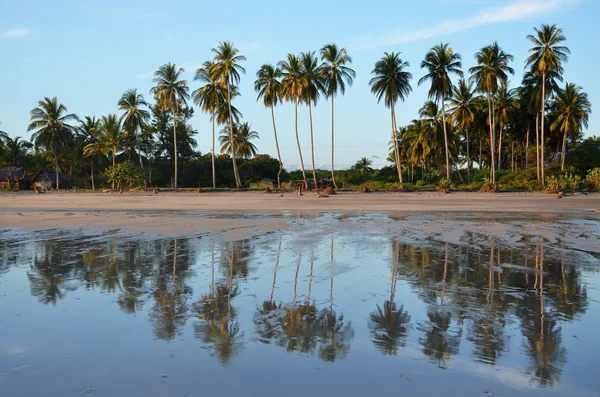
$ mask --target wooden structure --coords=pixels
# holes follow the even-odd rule
[[[31,178],[25,173],[23,169],[18,167],[11,166],[9,167],[4,167],[0,168],[0,189],[13,189],[18,190],[29,189]]]
[[[33,176],[33,181],[34,189],[43,191],[48,190],[56,189],[56,172],[53,170],[44,169],[46,170],[41,170]],[[59,171],[59,189],[70,189],[74,186],[72,180],[63,173]]]

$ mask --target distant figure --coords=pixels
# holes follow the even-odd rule
[[[298,196],[302,196],[302,184],[299,184],[297,188],[297,194]]]

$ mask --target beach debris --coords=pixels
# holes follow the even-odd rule
[[[155,187],[153,191],[154,194],[158,194],[159,191],[158,188]]]
[[[332,195],[336,194],[335,190],[330,186],[329,186],[324,189],[323,194],[328,195]]]
[[[564,195],[563,192],[558,192],[557,196],[555,197],[558,199],[562,199]]]
[[[409,381],[413,381],[407,376],[402,374],[401,377],[403,380],[411,382]]]
[[[268,186],[267,186],[264,192],[265,194],[269,194],[272,193],[272,189]]]
[[[317,198],[328,198],[329,196],[325,194],[320,194],[317,190],[316,193]]]
[[[372,191],[370,189],[366,187],[362,187],[360,190],[361,193],[368,193]]]
[[[121,189],[123,188],[119,189],[119,193],[122,194],[123,194],[123,189]]]
[[[201,193],[201,187],[198,187],[197,192],[200,193]]]

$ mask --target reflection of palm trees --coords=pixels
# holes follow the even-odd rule
[[[232,264],[233,265],[232,272],[232,277],[246,279],[249,273],[249,261],[251,253],[251,242],[248,240],[243,240],[241,241],[231,241],[221,252],[221,265],[226,275],[229,274],[229,270]]]
[[[343,314],[337,315],[331,308],[322,310],[318,317],[316,328],[320,344],[319,355],[322,360],[330,362],[345,358],[350,349],[350,342],[354,335],[354,330],[349,322],[345,324]]]
[[[438,367],[442,368],[446,368],[445,364],[453,355],[458,354],[462,332],[450,333],[451,317],[451,313],[439,307],[432,310],[428,311],[429,324],[419,327],[421,331],[425,332],[425,336],[419,339],[419,343],[423,346],[423,353],[429,357],[433,361],[437,363]]]
[[[385,355],[395,355],[400,347],[404,347],[407,333],[407,327],[410,321],[410,316],[404,309],[402,305],[397,307],[394,301],[398,268],[399,254],[399,243],[394,241],[394,251],[389,300],[385,301],[383,305],[383,309],[378,305],[376,310],[370,314],[370,326],[373,342],[378,350]]]
[[[263,301],[262,307],[258,308],[253,320],[256,326],[256,331],[260,337],[261,342],[266,343],[270,343],[270,340],[279,336],[280,335],[279,330],[274,321],[274,316],[270,315],[281,306],[273,300],[276,282],[281,249],[281,240],[280,238],[278,246],[273,274],[273,278],[270,296],[268,300]]]
[[[72,290],[75,288],[68,285],[67,282],[72,267],[69,263],[71,259],[66,255],[69,251],[64,249],[58,241],[43,241],[41,245],[39,252],[34,258],[31,268],[27,273],[28,278],[30,282],[31,295],[37,297],[40,302],[44,304],[51,303],[54,307],[59,300],[64,298],[67,290]]]

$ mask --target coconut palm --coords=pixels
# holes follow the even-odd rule
[[[234,130],[232,134],[225,128],[221,133],[220,139],[221,147],[221,152],[233,155],[233,153],[240,158],[249,159],[257,154],[257,147],[250,141],[254,139],[259,139],[259,136],[257,132],[252,130],[251,125],[247,122],[234,125]],[[231,146],[231,138],[233,136],[235,144]]]
[[[246,60],[244,56],[239,54],[239,50],[234,47],[232,42],[225,42],[220,42],[218,46],[211,51],[215,54],[213,61],[214,63],[212,70],[213,77],[226,87],[226,101],[229,111],[229,132],[233,134],[233,113],[231,107],[232,91],[232,87],[238,84],[240,80],[240,73],[245,73],[245,69],[239,63]],[[237,187],[240,188],[242,187],[237,166],[235,149],[234,145],[232,155],[233,169]],[[229,139],[233,142],[233,136]]]
[[[106,155],[111,152],[112,160],[112,167],[114,168],[116,164],[116,153],[122,149],[124,141],[127,137],[127,132],[122,130],[122,127],[115,114],[111,114],[107,116],[102,116],[100,123],[100,129],[97,133],[97,137],[96,142],[86,145],[83,150],[84,157],[88,157],[100,154]],[[113,180],[112,185],[112,189],[115,188]]]
[[[513,60],[513,56],[503,51],[497,42],[494,43],[481,49],[475,56],[477,65],[469,69],[471,76],[470,80],[474,83],[478,91],[486,94],[488,101],[488,117],[490,132],[490,151],[491,155],[490,174],[490,181],[495,184],[495,178],[496,166],[494,157],[495,151],[495,103],[494,96],[498,89],[499,84],[508,80],[508,73],[514,74],[514,70],[508,64]]]
[[[505,127],[510,123],[515,121],[515,116],[520,106],[517,89],[508,89],[508,82],[502,82],[496,96],[496,118],[499,129],[498,154],[498,171],[501,171],[501,161],[502,139]]]
[[[591,112],[591,105],[587,93],[583,92],[582,88],[572,83],[567,83],[564,89],[559,90],[551,107],[551,114],[555,120],[550,127],[551,131],[558,132],[563,134],[561,162],[561,170],[564,170],[566,151],[567,138],[569,135],[573,136],[581,132],[584,127],[588,128],[589,115]]]
[[[192,93],[192,97],[195,104],[199,106],[202,111],[211,115],[212,127],[212,146],[211,155],[213,188],[216,188],[215,152],[215,129],[216,113],[225,101],[225,96],[222,87],[212,74],[214,63],[210,61],[206,61],[201,68],[197,69],[194,79],[203,83],[204,85]]]
[[[278,188],[280,188],[280,176],[282,169],[282,163],[278,140],[277,132],[274,113],[274,107],[281,99],[281,80],[282,73],[280,69],[269,64],[263,64],[257,73],[257,78],[254,84],[255,89],[258,93],[257,101],[262,98],[265,106],[270,108],[271,112],[272,120],[275,142],[279,164],[279,170],[277,176]]]
[[[309,112],[310,140],[311,144],[311,157],[315,190],[318,191],[318,187],[314,151],[314,140],[312,114],[312,106],[317,104],[321,92],[325,92],[325,87],[324,87],[321,75],[322,73],[318,65],[318,59],[312,51],[301,53],[302,71],[302,77],[304,81],[304,86],[301,97],[301,102],[307,104]]]
[[[294,102],[294,110],[296,143],[298,148],[301,170],[305,187],[308,186],[303,160],[298,131],[298,104],[300,101],[303,94],[304,86],[305,81],[302,76],[302,63],[300,58],[293,54],[288,54],[286,60],[279,62],[278,67],[282,71],[281,92],[282,98],[289,102]]]
[[[126,91],[118,101],[118,109],[124,112],[119,119],[125,129],[137,148],[139,157],[140,167],[143,168],[142,154],[139,145],[138,133],[139,135],[150,118],[150,113],[145,109],[148,105],[142,94],[138,93],[136,89],[131,89]]]
[[[410,83],[413,74],[405,70],[409,67],[409,62],[403,61],[400,57],[400,53],[389,53],[385,52],[383,57],[376,63],[372,73],[375,76],[368,82],[371,87],[371,92],[377,97],[378,103],[383,99],[386,107],[390,107],[391,113],[392,141],[393,139],[395,147],[395,162],[398,174],[400,184],[403,184],[401,165],[401,159],[397,142],[395,138],[397,129],[396,124],[395,107],[398,100],[404,100],[412,90]]]
[[[186,101],[189,97],[187,81],[181,77],[184,72],[184,68],[177,68],[175,64],[168,63],[163,65],[155,72],[153,82],[157,84],[150,91],[157,99],[157,103],[162,111],[171,110],[173,118],[173,145],[174,174],[173,187],[177,188],[178,173],[177,148],[177,116],[181,106],[186,105]]]
[[[467,168],[468,182],[470,183],[471,164],[470,159],[470,152],[469,129],[475,120],[475,114],[477,111],[477,98],[472,85],[463,79],[459,79],[458,85],[454,86],[452,96],[449,100],[450,112],[450,117],[453,123],[455,123],[459,129],[465,133],[466,139],[466,148]]]
[[[27,153],[33,145],[29,142],[23,139],[19,136],[12,138],[7,136],[4,140],[4,155],[6,159],[11,165],[16,166],[23,166],[23,162]],[[0,143],[2,140],[0,137]]]
[[[541,168],[541,172],[542,182],[545,183],[544,148],[545,144],[544,127],[545,123],[544,119],[545,115],[546,91],[546,79],[549,73],[554,72],[558,74],[562,74],[563,68],[562,66],[563,62],[567,62],[570,51],[567,47],[561,45],[566,39],[561,28],[558,28],[555,24],[551,25],[543,24],[540,29],[534,28],[535,35],[528,35],[527,39],[532,42],[533,46],[529,51],[530,55],[526,60],[526,67],[530,67],[532,72],[537,75],[542,77],[541,114],[541,157],[542,161]]]
[[[367,174],[373,172],[372,164],[372,160],[371,160],[366,157],[362,157],[362,158],[358,160],[356,164],[352,168],[361,173],[365,173]]]
[[[30,123],[27,129],[29,131],[34,131],[31,138],[36,148],[43,148],[52,152],[55,162],[56,184],[56,189],[60,189],[59,182],[59,158],[61,150],[68,146],[72,139],[73,135],[74,127],[69,124],[70,121],[78,121],[77,115],[67,113],[67,109],[63,104],[58,102],[57,98],[44,97],[44,99],[38,102],[38,107],[34,108],[30,113]]]
[[[426,55],[421,64],[421,69],[425,68],[429,72],[418,81],[419,86],[429,80],[432,83],[428,94],[428,99],[434,99],[441,102],[442,121],[444,132],[444,136],[446,160],[446,178],[450,180],[450,170],[448,141],[445,112],[445,100],[452,95],[453,85],[450,75],[455,74],[460,77],[463,77],[461,55],[453,52],[449,45],[441,43],[430,50]]]
[[[320,67],[323,74],[323,83],[325,87],[325,96],[331,99],[331,167],[333,185],[337,189],[334,169],[335,165],[334,160],[335,149],[334,142],[334,98],[339,93],[344,95],[347,83],[350,87],[356,75],[355,71],[346,65],[352,63],[352,59],[347,53],[346,48],[338,48],[336,44],[328,44],[320,49],[321,60],[324,61]]]
[[[80,125],[77,130],[77,137],[79,141],[80,141],[84,148],[88,145],[97,143],[97,138],[101,130],[102,126],[101,121],[95,117],[86,116],[84,120],[82,120]],[[96,151],[92,151],[91,153],[87,153],[87,156],[84,153],[84,157],[88,157],[89,157],[90,165],[90,177],[92,186],[92,190],[95,190],[94,167],[94,154],[96,154]]]

